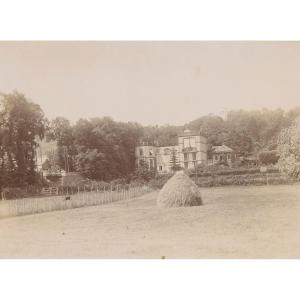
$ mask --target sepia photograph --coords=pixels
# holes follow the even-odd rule
[[[172,259],[300,259],[300,42],[277,41],[0,41],[0,258],[16,258]]]

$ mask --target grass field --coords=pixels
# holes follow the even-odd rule
[[[200,207],[161,209],[156,208],[156,202],[157,191],[138,198],[116,202],[108,205],[87,207],[9,218],[0,220],[0,258],[160,258],[164,256],[168,258],[300,258],[300,185],[287,186],[201,188],[204,204]]]

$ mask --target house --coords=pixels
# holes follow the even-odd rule
[[[150,170],[156,171],[160,173],[169,173],[172,169],[172,161],[182,168],[191,169],[202,163],[207,163],[207,139],[199,133],[186,129],[183,133],[178,136],[178,144],[170,146],[162,147],[144,145],[136,147],[135,151],[136,161],[136,165],[138,168],[142,161],[146,162]]]
[[[225,145],[220,145],[222,146],[213,146],[212,149],[212,162],[214,165],[217,164],[226,164],[231,165],[233,162],[235,157],[233,149],[232,149]]]

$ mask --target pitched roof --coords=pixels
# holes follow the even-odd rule
[[[233,149],[232,149],[225,145],[221,145],[223,146],[213,146],[212,148],[212,152],[215,153],[220,153],[229,152],[233,152]]]

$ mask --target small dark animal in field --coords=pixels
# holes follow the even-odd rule
[[[66,195],[65,200],[71,200],[71,196],[67,196]]]

